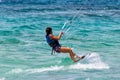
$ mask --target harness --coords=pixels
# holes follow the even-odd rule
[[[59,45],[60,45],[58,41],[54,39],[50,39],[49,35],[46,35],[46,40],[50,47],[52,47],[52,51],[51,54],[52,56],[54,52],[55,54],[54,48]]]

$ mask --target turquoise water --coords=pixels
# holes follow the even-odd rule
[[[119,70],[120,62],[120,54],[119,56],[120,50],[120,10],[118,9],[102,9],[98,10],[94,9],[82,9],[78,10],[71,8],[68,9],[60,6],[38,5],[19,4],[15,5],[5,4],[1,4],[0,7],[0,80],[67,80],[65,79],[72,80],[119,80],[120,78],[120,68]],[[71,29],[64,34],[60,41],[61,45],[71,47],[76,54],[80,55],[90,53],[92,54],[85,59],[84,60],[77,63],[73,63],[68,54],[64,54],[62,53],[53,55],[52,57],[51,53],[51,49],[48,45],[45,40],[45,28],[48,26],[52,27],[55,35],[58,35],[64,23],[65,22],[72,19],[73,19],[71,25],[67,24],[65,28],[67,27]],[[74,19],[72,18],[75,17]]]

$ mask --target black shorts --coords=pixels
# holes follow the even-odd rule
[[[54,47],[53,46],[53,50],[57,52],[58,53],[60,53],[60,50],[61,46],[59,45]]]

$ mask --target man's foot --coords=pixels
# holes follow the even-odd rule
[[[81,59],[85,58],[85,56],[81,56]]]
[[[74,58],[74,62],[76,62],[84,58],[86,56],[75,56]]]

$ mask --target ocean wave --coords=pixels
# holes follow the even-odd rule
[[[58,65],[47,67],[40,68],[28,69],[23,69],[19,68],[13,69],[7,73],[12,74],[10,73],[14,74],[25,73],[31,74],[36,73],[46,72],[53,71],[59,71],[64,70],[62,71],[67,70],[79,70],[77,69],[87,70],[91,69],[92,70],[98,70],[109,69],[110,67],[108,65],[101,61],[101,60],[98,54],[94,53],[93,53],[89,56],[87,56],[85,60],[86,60],[86,63],[84,63],[81,61],[74,64],[68,65],[64,66],[66,65],[62,65],[58,66]]]
[[[105,7],[109,9],[110,8],[111,9],[112,8],[116,9],[120,9],[119,7],[120,5],[120,1],[118,0],[36,0],[38,1],[32,0],[0,0],[2,4],[3,3],[4,3],[8,4],[6,3],[13,4],[17,4],[15,3],[20,4],[31,4],[46,5],[61,5],[68,6],[71,8],[78,6],[80,7],[81,6],[85,7],[85,6],[90,9],[91,7],[98,8],[102,8],[100,7],[104,8],[105,8]],[[70,4],[72,6],[69,6]]]
[[[13,34],[13,31],[7,30],[0,30],[0,36],[9,36]]]
[[[12,38],[7,38],[3,37],[5,38],[0,39],[0,44],[18,44],[23,43],[20,39],[16,38],[12,37],[14,38],[10,37]]]
[[[34,3],[39,4],[37,3],[42,4],[74,4],[81,5],[79,4],[84,5],[88,4],[91,5],[112,5],[116,4],[119,5],[120,3],[120,1],[118,0],[99,0],[101,1],[95,0],[90,1],[92,0],[36,0],[38,1],[30,0],[23,0],[25,1],[21,0],[1,0],[1,2],[6,3],[32,3],[36,4]]]
[[[57,6],[59,7],[55,6],[45,6],[47,7],[43,6],[39,6],[37,7],[33,8],[35,7],[22,8],[16,9],[12,9],[13,11],[18,12],[42,12],[51,11],[49,12],[56,11],[62,11],[66,9],[62,9],[64,8]],[[41,9],[41,7],[42,7],[42,8]]]
[[[18,30],[31,29],[37,29],[36,26],[32,25],[22,25],[18,27],[17,26]]]

